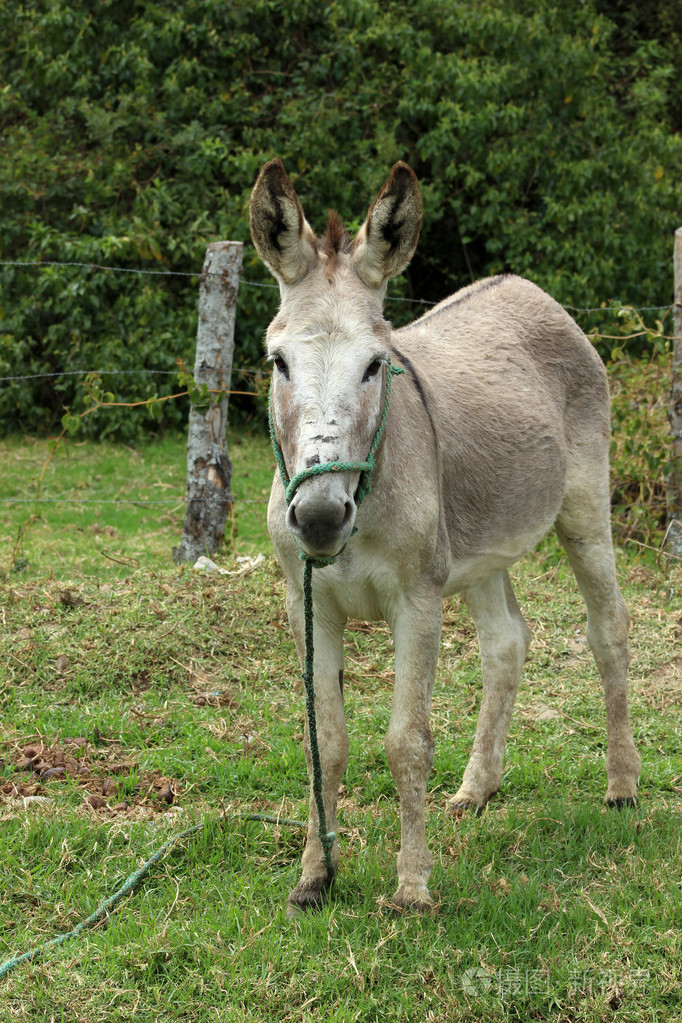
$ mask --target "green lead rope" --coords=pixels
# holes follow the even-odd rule
[[[318,815],[318,836],[322,845],[323,859],[329,880],[333,876],[332,851],[337,835],[328,829],[323,797],[323,783],[321,763],[317,734],[314,679],[313,610],[312,583],[312,574],[315,559],[305,558],[303,587],[304,595],[305,629],[305,662],[303,674],[306,698],[306,710],[308,725],[308,733],[313,775],[312,782],[313,793]]]
[[[115,893],[103,901],[94,912],[67,933],[61,934],[39,946],[0,964],[0,981],[12,970],[23,963],[30,962],[47,953],[50,949],[59,946],[93,928],[102,921],[108,918],[122,900],[133,893],[154,867],[178,842],[191,835],[204,829],[205,823],[200,823],[185,830],[168,840],[138,869],[132,873]],[[223,821],[234,819],[254,821],[304,828],[303,822],[266,814],[246,813],[237,813],[224,816]]]
[[[312,569],[334,564],[339,555],[328,558],[315,558],[300,550],[300,556],[304,563],[303,590],[304,600],[305,652],[303,677],[306,696],[306,709],[313,778],[312,782],[313,794],[318,816],[318,835],[323,849],[323,860],[329,879],[333,876],[332,851],[337,834],[328,830],[323,797],[323,786],[321,762],[317,734],[315,703],[313,623]],[[285,499],[288,507],[302,481],[329,472],[361,472],[360,480],[355,500],[356,506],[360,505],[371,491],[371,477],[376,465],[376,456],[386,425],[390,400],[392,376],[405,373],[404,369],[392,366],[389,359],[386,364],[386,379],[384,403],[381,416],[367,456],[366,461],[330,462],[312,466],[289,478],[282,450],[276,436],[272,411],[272,390],[270,394],[268,413],[270,436],[285,492]]]

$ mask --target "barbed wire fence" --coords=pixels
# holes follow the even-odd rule
[[[199,271],[180,271],[165,269],[143,269],[138,267],[110,266],[99,263],[51,260],[0,260],[0,268],[31,268],[37,271],[52,268],[85,272],[96,271],[156,278],[165,277],[193,278],[198,281],[204,276],[221,276]],[[0,376],[0,387],[16,382],[41,379],[50,380],[78,377],[88,378],[95,376],[119,377],[152,376],[178,377],[178,368],[153,367],[140,369],[118,369],[111,367],[98,367],[28,373],[13,373]],[[159,499],[136,498],[36,496],[28,497],[5,496],[0,491],[0,504],[8,505],[65,504],[91,505],[180,506],[186,501],[186,494],[180,494],[176,497]],[[660,318],[662,322],[673,309],[674,304],[635,306],[620,302],[605,302],[601,306],[584,307],[567,304],[563,306],[569,313],[579,316],[595,315],[612,316],[623,310],[628,310],[640,316],[646,313],[662,314]],[[388,294],[385,299],[388,304],[407,304],[418,307],[431,307],[439,304],[432,300]],[[262,379],[270,375],[265,367],[235,365],[232,371]],[[239,287],[266,289],[275,292],[279,291],[277,284],[251,280],[240,274]],[[259,504],[268,502],[266,498],[260,500],[235,499],[236,504]],[[593,337],[613,338],[616,336],[593,333]],[[253,391],[254,398],[260,392]]]

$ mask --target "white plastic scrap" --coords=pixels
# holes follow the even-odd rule
[[[215,571],[222,575],[235,576],[244,576],[250,573],[260,566],[265,560],[263,555],[260,552],[255,558],[244,556],[239,556],[235,559],[240,566],[236,571],[230,571],[217,565],[216,563],[206,556],[200,556],[193,566],[194,570],[210,572]]]

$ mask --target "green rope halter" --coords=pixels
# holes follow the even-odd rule
[[[329,881],[334,873],[331,854],[337,834],[328,831],[322,792],[322,771],[317,734],[315,704],[314,671],[312,569],[334,564],[340,554],[327,558],[316,558],[300,550],[300,556],[304,563],[303,591],[304,597],[305,641],[305,664],[303,674],[306,696],[306,708],[313,777],[312,784],[314,797],[318,815],[318,834],[323,850],[323,859]],[[315,465],[301,471],[292,478],[289,477],[281,447],[276,437],[272,409],[272,389],[269,397],[268,418],[271,441],[284,487],[286,504],[290,504],[298,488],[304,480],[329,472],[360,472],[360,480],[355,499],[356,506],[360,505],[371,491],[371,478],[376,465],[376,455],[384,433],[388,415],[392,376],[405,373],[404,369],[392,365],[389,358],[386,363],[386,377],[384,403],[380,419],[365,461],[331,462]]]
[[[361,476],[355,500],[356,506],[360,505],[371,491],[371,476],[375,468],[375,457],[383,435],[387,419],[391,390],[391,380],[393,375],[404,374],[405,370],[399,367],[394,367],[388,358],[386,365],[386,380],[384,402],[381,416],[367,456],[366,461],[331,462],[315,465],[303,470],[292,478],[288,474],[281,447],[276,437],[272,412],[272,390],[269,397],[268,416],[271,441],[285,490],[285,499],[288,506],[301,483],[306,479],[329,472],[360,472]],[[318,559],[326,564],[332,563],[335,559]],[[310,556],[305,555],[304,560]]]

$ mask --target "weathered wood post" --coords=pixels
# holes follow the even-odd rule
[[[668,525],[666,537],[666,551],[669,556],[682,559],[682,226],[675,232],[674,251],[674,286],[672,380],[669,413],[672,437],[671,448],[672,471],[668,481]]]
[[[175,562],[194,561],[201,555],[212,555],[224,536],[226,519],[232,501],[230,488],[232,469],[227,450],[225,435],[227,421],[228,396],[206,408],[190,407],[187,452],[187,505],[182,540],[172,551]],[[233,356],[235,313],[243,246],[241,242],[215,242],[207,247],[200,283],[198,323],[194,378],[198,385],[206,384],[210,391],[229,391]]]

